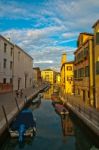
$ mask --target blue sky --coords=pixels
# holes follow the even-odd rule
[[[66,51],[68,60],[73,60],[73,53],[76,49],[76,44],[77,38],[80,32],[93,32],[92,30],[92,26],[96,21],[99,17],[99,0],[0,0],[0,34],[6,37],[10,37],[10,40],[21,47],[27,52],[34,58],[34,64],[35,68],[37,66],[41,67],[41,69],[51,67],[49,68],[54,68],[59,70],[60,66],[61,54]]]

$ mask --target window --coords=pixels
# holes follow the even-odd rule
[[[80,95],[80,89],[78,89],[78,95]]]
[[[80,78],[80,69],[78,69],[78,78]]]
[[[72,77],[67,77],[67,81],[72,81],[73,80]]]
[[[74,78],[77,78],[77,70],[74,70]]]
[[[13,64],[11,60],[10,62],[10,69],[12,69],[12,64]]]
[[[18,60],[20,60],[20,50],[18,53]]]
[[[99,74],[99,61],[97,61],[96,64],[96,74]]]
[[[4,61],[3,67],[6,68],[6,66],[7,60],[5,58]]]
[[[6,78],[3,79],[3,84],[6,84]]]
[[[75,56],[74,60],[75,58],[75,63],[77,60],[77,56]]]
[[[96,35],[96,44],[99,44],[99,32],[97,32]]]
[[[10,84],[12,84],[12,78],[10,78]]]
[[[7,48],[7,44],[5,42],[4,44],[4,53],[6,53]]]
[[[84,77],[84,68],[81,68],[80,71],[80,77]]]
[[[83,58],[83,51],[82,51],[78,53],[77,57],[77,61],[80,62]]]
[[[85,77],[88,77],[89,75],[89,66],[86,66],[85,69]]]
[[[88,47],[84,48],[84,57],[87,57],[88,55]]]
[[[72,66],[67,66],[67,70],[70,71],[72,70]]]
[[[11,52],[10,53],[12,57],[13,54],[13,48],[11,46]]]
[[[80,68],[79,70],[78,68],[78,78],[83,77],[84,77],[84,68]]]

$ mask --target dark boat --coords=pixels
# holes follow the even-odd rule
[[[61,104],[56,103],[54,106],[57,113],[61,115],[65,115],[69,114],[68,110]]]
[[[29,109],[25,109],[23,110],[22,110],[12,123],[9,130],[10,135],[12,138],[17,137],[19,138],[19,142],[22,142],[25,136],[27,136],[31,137],[35,136],[36,132],[36,122],[34,120],[32,111]]]

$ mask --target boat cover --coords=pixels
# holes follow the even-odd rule
[[[12,124],[11,129],[16,130],[18,129],[21,124],[25,124],[26,129],[27,128],[36,126],[35,122],[33,118],[33,114],[31,110],[29,109],[25,109],[21,111]]]
[[[55,104],[55,107],[57,111],[61,113],[62,112],[68,111],[66,109],[63,105],[59,104]]]

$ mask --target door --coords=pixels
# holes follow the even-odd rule
[[[83,90],[83,100],[85,103],[85,90]]]

